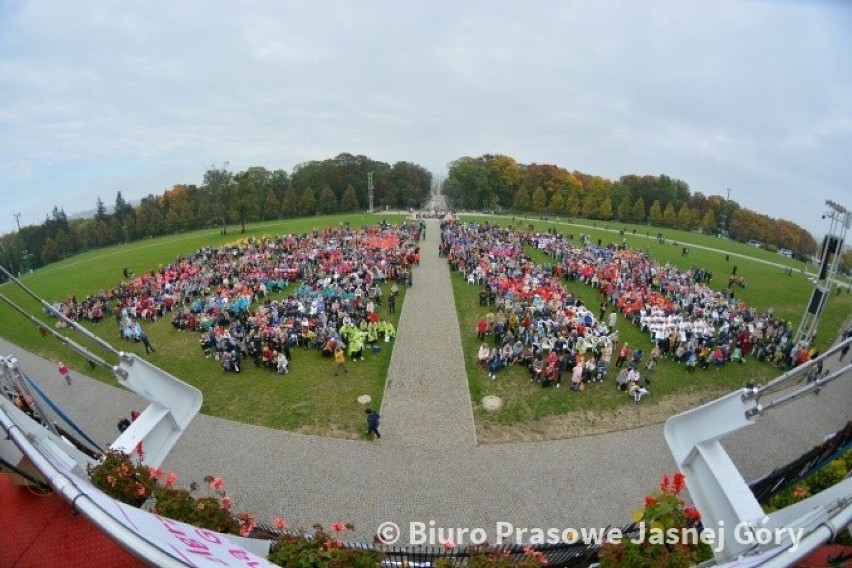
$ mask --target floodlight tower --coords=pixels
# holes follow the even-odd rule
[[[829,208],[828,212],[822,215],[823,219],[831,219],[830,227],[822,245],[820,266],[812,294],[796,336],[796,342],[806,345],[810,344],[817,331],[818,323],[834,280],[841,255],[846,233],[852,223],[852,215],[845,207],[827,199],[826,204]]]
[[[369,212],[372,213],[374,212],[374,193],[373,176],[373,172],[368,172],[368,192]]]

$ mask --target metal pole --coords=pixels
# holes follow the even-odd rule
[[[90,362],[108,369],[112,371],[112,366],[100,357],[92,353],[84,347],[52,329],[7,298],[4,294],[0,294],[0,300],[4,301],[38,327],[49,333],[60,341],[64,345],[86,358]]]
[[[113,516],[79,488],[74,481],[56,468],[31,442],[27,436],[0,407],[0,426],[5,431],[6,437],[12,441],[39,471],[55,492],[102,531],[102,533],[145,564],[154,566],[184,568],[190,564],[163,551],[150,541],[116,520]]]
[[[96,343],[101,347],[117,356],[121,356],[120,352],[107,342],[77,323],[77,322],[68,318],[58,310],[37,295],[7,270],[4,266],[0,265],[0,270],[12,281],[43,306],[43,307],[87,338]]]

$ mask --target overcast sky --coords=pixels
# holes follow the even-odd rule
[[[390,2],[221,2],[202,0],[88,3],[20,0],[0,2],[0,231],[13,231],[17,211],[22,225],[40,223],[55,204],[70,214],[93,208],[99,195],[110,208],[119,189],[127,200],[160,193],[178,183],[200,184],[206,168],[227,161],[235,172],[255,165],[291,171],[296,164],[349,152],[392,163],[401,160],[417,163],[440,176],[458,156],[503,153],[523,163],[549,163],[614,179],[626,174],[665,174],[686,181],[694,193],[730,195],[743,206],[797,222],[821,237],[829,225],[820,219],[826,197],[852,207],[852,1],[719,1]]]

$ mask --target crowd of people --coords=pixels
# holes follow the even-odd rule
[[[495,380],[502,369],[517,365],[526,367],[530,380],[544,386],[562,387],[564,376],[570,376],[570,388],[577,391],[585,389],[587,383],[605,380],[618,338],[614,313],[607,318],[596,315],[564,288],[560,278],[561,268],[535,264],[524,251],[524,246],[529,243],[527,234],[493,225],[448,222],[441,225],[440,255],[447,258],[451,270],[461,273],[469,285],[481,286],[480,303],[485,312],[476,323],[477,336],[482,342],[476,354],[479,366],[487,371],[489,379]],[[645,389],[635,397],[636,401],[649,392],[637,372],[634,383],[625,385],[626,392],[635,386]]]
[[[791,323],[775,315],[772,309],[755,310],[737,298],[734,289],[714,290],[708,286],[713,274],[701,268],[682,270],[670,264],[655,263],[645,252],[627,249],[626,244],[595,245],[590,237],[580,234],[577,241],[554,230],[537,233],[485,224],[443,223],[439,254],[446,257],[452,270],[460,272],[469,285],[480,286],[479,304],[488,311],[479,318],[475,328],[481,343],[475,356],[492,381],[505,366],[522,365],[529,369],[530,378],[543,384],[561,386],[563,374],[570,373],[572,388],[579,390],[589,381],[600,380],[607,375],[614,351],[618,353],[616,384],[638,401],[648,393],[648,379],[641,377],[640,369],[653,370],[662,357],[682,364],[687,372],[721,368],[731,363],[743,364],[750,356],[789,369],[817,356],[816,351],[794,343]],[[643,348],[634,349],[619,340],[615,325],[622,316],[648,334],[650,345],[647,360]],[[562,287],[561,282],[578,282],[597,288],[602,296],[598,317]],[[554,259],[551,265],[535,264],[524,252],[524,246],[534,247]]]
[[[170,316],[175,330],[199,333],[202,353],[221,362],[224,371],[240,372],[246,359],[280,374],[289,373],[294,345],[318,349],[330,358],[339,344],[353,360],[361,360],[371,344],[394,339],[396,331],[392,323],[382,318],[377,309],[386,301],[393,314],[400,286],[413,285],[412,267],[419,263],[420,224],[389,225],[384,224],[356,229],[343,225],[306,234],[247,239],[220,247],[205,247],[174,262],[136,276],[125,270],[127,277],[117,287],[79,300],[72,296],[54,306],[69,318],[97,323],[114,314],[121,337],[131,341],[141,341],[151,348],[139,322]],[[298,287],[285,297],[273,300],[269,295],[286,289],[292,283]],[[382,285],[390,284],[389,297],[385,300]]]
[[[660,349],[662,356],[684,363],[687,369],[721,367],[731,362],[742,363],[751,356],[788,368],[802,363],[815,356],[816,352],[794,344],[791,323],[775,315],[771,308],[762,311],[751,308],[737,298],[734,290],[714,290],[709,287],[708,273],[700,269],[682,270],[668,263],[662,265],[652,260],[646,253],[612,245],[605,247],[574,243],[572,239],[556,232],[526,235],[527,243],[540,249],[555,259],[565,279],[582,282],[598,288],[607,302],[647,333],[652,344]]]

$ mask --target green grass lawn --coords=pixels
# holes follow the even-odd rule
[[[203,358],[196,333],[174,331],[169,318],[143,326],[157,351],[148,357],[152,362],[204,392],[203,413],[267,427],[347,438],[359,438],[363,423],[363,408],[355,401],[362,393],[372,396],[374,406],[380,406],[393,344],[382,344],[379,354],[367,353],[365,362],[348,362],[349,374],[332,378],[332,363],[316,351],[294,348],[291,374],[282,377],[247,364],[239,375],[223,373],[217,361]],[[516,432],[528,431],[540,438],[565,437],[564,431],[549,432],[541,421],[578,413],[590,421],[606,418],[610,430],[621,426],[614,412],[627,406],[630,399],[610,384],[594,385],[581,396],[566,389],[542,389],[530,382],[523,368],[503,369],[497,381],[488,381],[486,372],[477,368],[475,323],[483,309],[478,306],[478,287],[467,285],[457,273],[452,278],[470,387],[478,429],[492,433],[491,439],[525,439]],[[395,224],[404,218],[400,215],[340,215],[263,223],[250,226],[245,236],[232,226],[225,237],[215,229],[169,236],[88,252],[46,267],[23,278],[26,285],[51,302],[72,294],[83,296],[117,285],[125,265],[138,274],[208,245],[217,245],[248,236],[295,234],[347,222],[357,227],[385,220]],[[681,247],[642,237],[644,226],[634,236],[629,225],[625,238],[629,247],[647,249],[659,263],[669,262],[685,270],[695,265],[713,271],[712,287],[724,287],[734,263],[748,282],[747,288],[735,290],[747,304],[761,308],[773,307],[781,317],[799,322],[813,284],[797,270],[788,277],[782,268],[735,256],[726,262],[724,254],[691,247],[689,256],[681,256]],[[778,369],[752,361],[716,372],[687,374],[682,367],[664,360],[654,373],[649,406],[675,396],[685,396],[694,402],[740,386],[748,379],[764,381],[780,373]],[[36,328],[5,304],[0,302],[0,336],[49,359],[66,361],[72,368],[114,385],[113,376],[103,369],[91,371],[82,357],[75,355],[53,339],[40,337]],[[852,313],[852,296],[844,292],[830,297],[815,344],[822,349],[835,340],[839,329]],[[732,254],[750,255],[793,266],[798,263],[765,251],[723,239],[666,230],[667,238],[683,243],[729,248]],[[622,240],[619,234],[588,224],[571,225],[537,221],[520,221],[515,225],[525,229],[530,222],[540,231],[552,226],[576,238],[582,232],[605,243]],[[113,319],[89,328],[121,350],[144,354],[143,345],[121,341]],[[14,301],[52,326],[39,305],[14,285],[6,284],[0,290]],[[620,337],[649,351],[651,343],[636,327],[619,318]],[[597,291],[583,284],[570,284],[569,290],[594,308],[601,302]],[[490,393],[504,398],[503,411],[491,414],[480,409],[479,400]],[[474,220],[511,224],[510,217],[479,217]],[[406,288],[401,286],[397,314],[401,313]],[[539,251],[531,251],[537,261],[551,262]],[[389,318],[397,326],[399,315]],[[386,316],[386,305],[380,311]]]
[[[479,344],[476,335],[476,321],[489,310],[478,305],[479,286],[469,286],[457,271],[452,279],[462,338],[466,367],[478,430],[485,440],[554,438],[546,429],[552,428],[558,438],[565,428],[553,428],[547,420],[577,413],[587,421],[594,420],[609,422],[621,419],[614,412],[620,408],[632,405],[632,399],[614,387],[615,371],[611,368],[604,384],[592,384],[584,393],[575,393],[565,387],[544,389],[531,382],[525,367],[510,367],[501,371],[495,381],[489,380],[486,371],[477,367],[476,355]],[[738,274],[747,274],[747,287],[735,291],[748,305],[762,308],[773,307],[776,313],[795,322],[800,320],[813,284],[799,273],[787,277],[781,269],[742,258],[725,261],[725,255],[695,248],[684,258],[679,247],[625,234],[630,247],[649,249],[652,257],[662,263],[670,262],[683,269],[699,266],[713,271],[713,288],[725,287],[733,262],[738,264]],[[783,370],[752,358],[742,365],[728,365],[718,371],[712,369],[687,373],[684,366],[664,359],[651,374],[651,395],[644,404],[652,405],[677,397],[689,404],[708,399],[743,386],[747,380],[765,382],[780,374]],[[852,296],[844,292],[838,296],[832,294],[822,318],[816,345],[822,349],[836,340],[840,328],[852,312]],[[617,326],[621,340],[644,349],[646,358],[652,346],[649,337],[619,315]],[[551,223],[532,222],[540,231],[552,226],[566,234],[588,234],[604,243],[620,239],[619,235],[591,227],[580,230]],[[588,285],[568,282],[566,288],[596,314],[601,301],[600,292]],[[503,408],[498,412],[486,412],[478,402],[488,394],[503,398]],[[527,247],[527,252],[535,262],[553,264],[553,260],[540,251]],[[479,217],[470,220],[496,222],[510,226],[511,218]],[[618,429],[615,423],[598,424],[600,430]],[[690,234],[675,235],[682,244]],[[526,230],[529,222],[525,222],[519,227]],[[745,245],[746,251],[759,249]]]
[[[203,413],[228,419],[275,428],[346,438],[358,438],[362,432],[364,410],[355,400],[362,394],[371,395],[373,405],[380,406],[393,343],[382,343],[377,354],[368,351],[363,362],[347,362],[349,373],[332,378],[332,360],[322,358],[319,351],[296,347],[292,351],[291,373],[281,376],[255,367],[249,360],[240,374],[224,373],[216,360],[204,358],[199,343],[199,333],[175,331],[168,316],[154,323],[142,324],[157,352],[147,357],[150,361],[202,391],[204,395]],[[127,266],[138,274],[205,246],[225,243],[248,236],[298,234],[348,221],[354,226],[385,221],[399,223],[404,217],[388,215],[348,215],[307,218],[249,226],[245,236],[232,227],[224,237],[217,231],[201,231],[133,243],[89,252],[46,267],[24,278],[25,284],[49,302],[74,294],[79,297],[115,286],[121,278],[123,266]],[[112,384],[118,384],[104,369],[90,370],[84,359],[71,352],[51,337],[42,338],[35,327],[4,303],[0,303],[0,335],[26,349],[53,360],[61,360],[78,371]],[[126,342],[120,338],[114,320],[108,319],[96,326],[86,323],[87,327],[118,349],[145,355],[141,343]],[[50,325],[56,322],[45,316],[38,304],[12,283],[0,287],[3,294]],[[397,326],[406,290],[403,285],[397,305],[397,315],[388,316],[386,304],[380,310],[381,314]],[[390,293],[388,284],[384,297]]]

